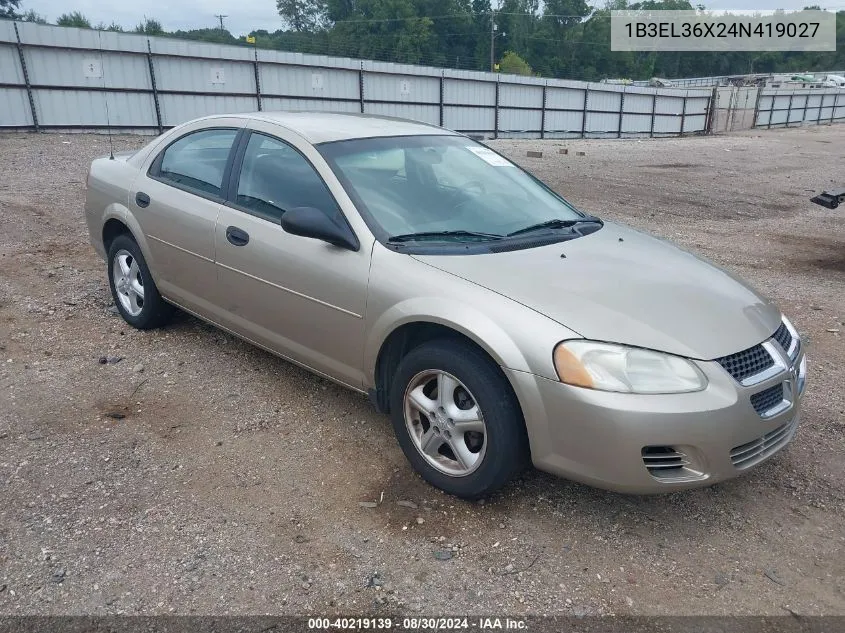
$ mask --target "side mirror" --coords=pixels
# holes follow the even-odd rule
[[[320,240],[339,247],[355,251],[359,249],[359,243],[356,237],[349,227],[333,220],[327,213],[312,207],[297,207],[288,210],[282,215],[281,222],[282,229],[291,234]]]

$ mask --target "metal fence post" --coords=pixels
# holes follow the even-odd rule
[[[759,105],[763,95],[763,88],[757,86],[757,95],[755,101],[754,111],[753,118],[752,129],[758,126],[759,114]]]
[[[707,111],[705,122],[705,129],[704,131],[705,135],[709,135],[713,134],[713,129],[714,121],[718,107],[718,88],[714,86],[711,92],[711,94],[708,100]]]
[[[255,83],[256,89],[256,95],[257,105],[258,111],[262,111],[262,101],[260,79],[259,64],[257,52],[257,46],[254,50],[254,63],[253,61]]]
[[[793,101],[795,90],[793,89],[789,99],[787,113],[787,117],[785,123],[785,127],[789,127],[790,120]]]
[[[689,95],[688,89],[683,98],[682,106],[681,121],[679,136],[683,136],[685,128],[685,124],[687,108],[687,103]]]
[[[836,93],[834,96],[834,102],[833,106],[831,110],[830,124],[833,125],[832,124],[835,119],[835,112],[837,107],[839,96],[840,93]]]
[[[500,95],[499,80],[499,76],[497,73],[496,77],[495,90],[495,106],[494,121],[494,129],[493,138],[498,140],[499,122],[499,103]]]
[[[156,118],[159,134],[163,133],[163,125],[155,72],[150,40],[147,40],[148,47],[147,58],[154,103]]]
[[[817,125],[820,123],[822,111],[826,95],[824,92],[821,96],[820,102],[818,108],[816,123]]]
[[[581,135],[581,139],[586,138],[586,124],[587,116],[589,109],[589,86],[584,91],[584,106],[582,114]]]
[[[804,95],[805,97],[805,101],[802,116],[802,124],[806,122],[806,117],[807,109],[809,98],[809,93]]]
[[[444,124],[444,85],[445,81],[444,76],[445,71],[442,71],[441,73],[439,85],[439,124],[442,128]]]
[[[359,70],[359,92],[360,112],[364,114],[365,108],[364,83],[364,77],[363,62],[361,62],[361,66]]]
[[[543,84],[542,91],[541,121],[540,130],[540,139],[545,139],[545,122],[546,116],[547,94],[547,81]]]
[[[656,109],[657,95],[656,90],[652,95],[652,99],[651,116],[649,136],[652,138],[654,137],[654,133],[656,114]]]
[[[17,22],[14,22],[14,28],[16,36],[19,59],[24,79],[29,102],[30,106],[31,114],[35,131],[39,132],[40,128],[31,85],[23,49],[23,45],[20,36]]]
[[[622,138],[623,118],[624,113],[625,91],[624,86],[621,92],[619,115],[618,120],[617,138]]]
[[[769,117],[767,127],[767,129],[771,129],[772,124],[772,120],[775,109],[774,107],[776,100],[777,94],[771,95],[771,100],[770,107],[768,111],[769,113]]]
[[[725,131],[733,131],[735,124],[735,119],[738,106],[738,87],[734,86],[731,89],[731,94],[728,105],[728,112],[726,116],[726,120]]]

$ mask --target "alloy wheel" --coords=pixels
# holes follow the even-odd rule
[[[144,289],[142,275],[138,263],[129,251],[122,249],[115,254],[112,266],[112,277],[117,296],[124,310],[132,317],[137,317],[141,313],[144,303]]]
[[[483,461],[487,446],[487,433],[482,412],[475,398],[466,386],[452,374],[438,370],[426,370],[415,375],[408,384],[404,397],[404,416],[409,434],[415,447],[429,464],[442,473],[455,477],[466,476],[475,471]]]

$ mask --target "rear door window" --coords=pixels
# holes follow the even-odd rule
[[[238,132],[236,129],[211,129],[191,133],[179,139],[166,148],[153,163],[150,170],[150,175],[165,182],[196,193],[220,197],[222,193],[223,181],[230,152]]]

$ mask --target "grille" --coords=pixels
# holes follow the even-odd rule
[[[682,474],[682,470],[691,463],[685,454],[676,450],[672,447],[668,446],[647,446],[642,449],[642,459],[647,469],[651,475],[658,478],[671,477],[675,477]]]
[[[773,337],[783,349],[784,351],[788,351],[790,346],[792,342],[792,336],[787,327],[785,323],[782,322],[779,328],[774,333]]]
[[[782,402],[784,394],[783,384],[781,383],[751,396],[751,403],[757,413],[762,415],[766,412]]]
[[[717,359],[718,363],[739,382],[748,377],[761,372],[773,366],[774,362],[770,354],[759,344],[746,350]]]
[[[794,420],[793,420],[751,442],[738,446],[731,450],[730,455],[733,465],[738,469],[744,469],[754,465],[774,454],[784,446],[789,440],[794,427]]]

